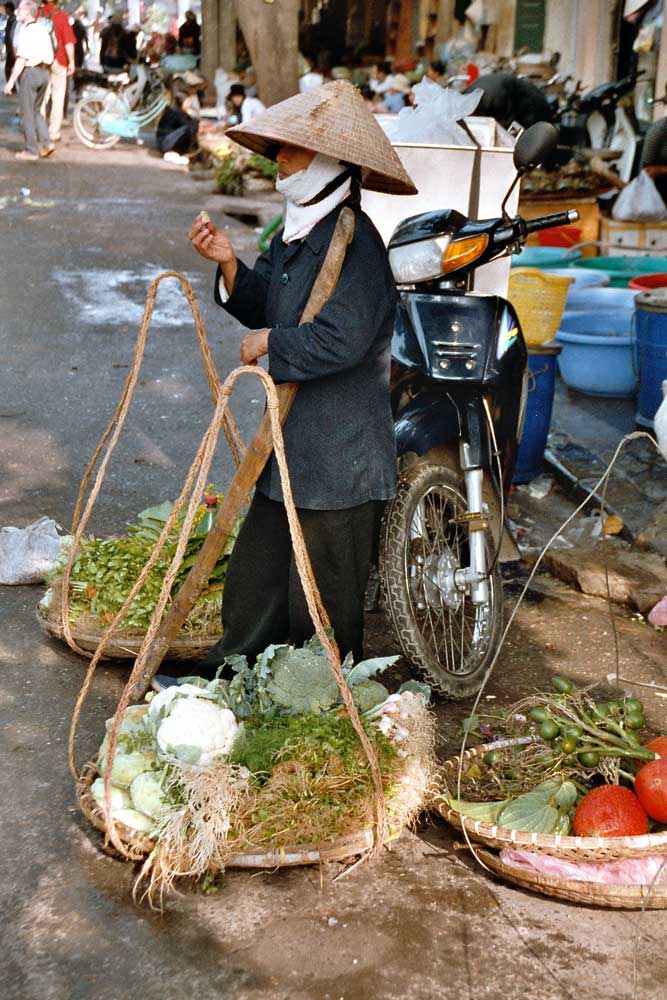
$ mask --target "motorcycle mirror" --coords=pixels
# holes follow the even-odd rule
[[[548,122],[537,122],[521,134],[514,147],[513,159],[516,169],[522,173],[528,170],[533,169],[554,155],[557,147],[559,134],[557,128]]]

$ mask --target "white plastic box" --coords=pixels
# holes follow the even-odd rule
[[[455,209],[472,219],[499,217],[502,201],[515,176],[513,161],[514,139],[493,118],[471,117],[464,120],[472,138],[468,145],[455,146],[395,143],[394,148],[420,193],[413,196],[398,196],[369,191],[363,191],[362,205],[387,244],[398,223],[411,216],[439,209]],[[474,291],[506,296],[509,277],[510,257],[486,265],[475,272]],[[512,215],[518,210],[518,185],[508,203],[507,210]],[[397,117],[380,115],[378,121]]]

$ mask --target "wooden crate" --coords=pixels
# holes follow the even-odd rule
[[[601,221],[600,234],[600,240],[603,244],[603,251],[610,256],[644,256],[648,254],[667,255],[667,222],[648,222],[644,223],[634,222],[623,222],[604,217]]]
[[[520,198],[519,205],[519,214],[528,219],[532,219],[542,216],[565,211],[569,209],[575,209],[579,212],[580,218],[578,222],[571,224],[581,229],[581,242],[598,241],[600,237],[600,214],[596,197],[562,196],[550,198],[545,197],[527,198]],[[581,252],[584,257],[597,256],[599,247],[590,246],[583,248]],[[537,233],[528,238],[527,245],[540,245]]]

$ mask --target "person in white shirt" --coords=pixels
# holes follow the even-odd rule
[[[16,13],[21,28],[16,47],[16,61],[4,89],[5,94],[10,95],[20,77],[19,103],[25,140],[25,149],[16,153],[16,159],[34,160],[51,155],[55,147],[51,140],[46,122],[41,112],[41,108],[49,81],[49,69],[54,57],[53,47],[48,31],[36,21],[38,8],[34,0],[21,0]]]
[[[255,97],[246,96],[245,87],[241,84],[236,83],[231,86],[229,93],[229,101],[232,110],[227,123],[234,125],[248,122],[267,109],[262,101]]]

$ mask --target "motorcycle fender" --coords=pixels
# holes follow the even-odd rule
[[[401,411],[395,422],[395,431],[398,457],[410,453],[420,457],[440,445],[459,441],[461,434],[459,411],[448,395],[440,393],[431,395],[422,393],[408,403]]]

